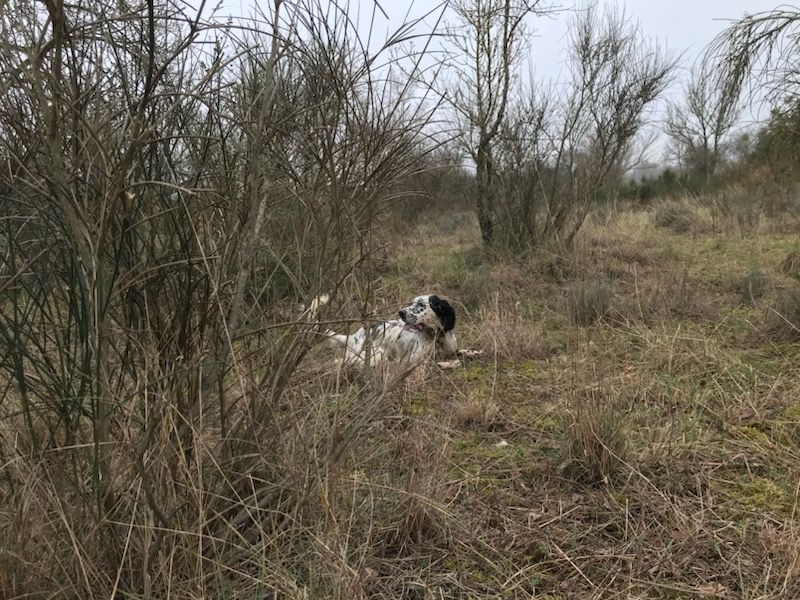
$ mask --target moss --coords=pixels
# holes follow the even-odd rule
[[[470,364],[465,370],[464,374],[467,381],[479,383],[491,381],[497,375],[494,366],[480,363]]]
[[[762,444],[770,444],[770,437],[765,432],[754,425],[747,425],[739,428],[739,432],[746,438],[755,442]]]
[[[791,510],[791,502],[786,490],[773,480],[767,477],[754,477],[736,481],[726,492],[744,508],[755,511],[766,510],[777,512],[783,512]]]
[[[783,410],[783,417],[788,420],[793,421],[800,421],[800,402],[789,406]]]
[[[514,373],[521,375],[530,380],[540,379],[542,377],[543,373],[538,361],[532,360],[524,360],[508,364],[506,368],[507,368]]]
[[[415,395],[408,399],[408,415],[417,417],[432,414],[433,412],[432,404],[427,397]]]
[[[536,425],[544,431],[557,434],[559,433],[563,433],[564,429],[564,425],[562,421],[550,415],[548,415],[536,420]]]
[[[457,573],[468,580],[474,582],[487,586],[496,587],[500,582],[498,579],[498,573],[494,565],[489,564],[477,560],[473,560],[466,556],[461,555],[457,557],[450,557],[445,559],[444,564],[449,571]]]

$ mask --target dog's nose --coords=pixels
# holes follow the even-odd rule
[[[399,313],[399,315],[401,319],[405,319],[406,317],[406,311],[404,310],[400,310]]]

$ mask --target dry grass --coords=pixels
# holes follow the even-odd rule
[[[657,208],[654,214],[654,223],[658,227],[667,229],[677,234],[684,234],[691,231],[695,222],[695,215],[693,210],[687,204],[671,200],[665,202]]]
[[[65,489],[73,460],[82,460],[83,449],[56,448],[32,457],[19,447],[14,418],[2,421],[3,470],[0,491],[0,594],[4,597],[87,597],[78,590],[95,589],[99,598],[116,588],[121,597],[314,598],[738,598],[750,600],[800,597],[800,527],[797,516],[800,487],[800,382],[797,345],[769,337],[769,314],[742,301],[732,282],[754,270],[768,274],[775,287],[764,294],[765,305],[793,283],[779,266],[795,239],[763,230],[750,240],[736,232],[681,235],[654,228],[650,212],[627,212],[587,226],[568,257],[575,279],[601,275],[614,281],[615,305],[607,319],[576,328],[562,309],[572,281],[559,282],[538,267],[539,256],[489,259],[472,254],[477,233],[472,222],[446,234],[422,227],[400,246],[419,249],[413,264],[386,272],[376,284],[387,306],[375,307],[378,314],[417,292],[438,291],[456,303],[460,346],[485,349],[483,357],[451,371],[428,368],[386,390],[365,374],[345,383],[326,373],[325,356],[312,356],[295,376],[288,395],[259,428],[260,446],[242,448],[242,455],[260,455],[248,478],[234,480],[236,465],[174,460],[171,434],[177,423],[168,414],[158,428],[164,455],[146,457],[158,487],[120,490],[120,502],[132,502],[152,492],[167,505],[180,507],[166,528],[143,513],[98,531]],[[485,289],[463,304],[458,273],[480,262]],[[236,442],[209,429],[196,435],[209,460],[216,444]],[[115,536],[121,555],[109,552],[108,535]]]
[[[606,281],[583,281],[576,282],[569,287],[567,298],[567,308],[570,319],[573,323],[584,326],[592,324],[607,314],[611,308],[613,297],[613,289]]]
[[[609,484],[612,477],[618,473],[626,462],[629,433],[625,430],[625,413],[618,400],[606,397],[591,389],[587,394],[570,399],[565,406],[567,421],[564,440],[562,468],[578,481]]]
[[[781,262],[780,267],[781,272],[786,275],[795,279],[800,279],[800,251],[791,250],[784,258]]]
[[[768,277],[761,271],[751,271],[736,282],[734,288],[740,297],[742,302],[752,305],[756,305],[761,298],[769,291],[770,281]]]
[[[800,339],[800,288],[795,284],[781,291],[776,300],[774,306],[770,309],[769,330],[773,337],[779,340],[788,340],[792,341]]]

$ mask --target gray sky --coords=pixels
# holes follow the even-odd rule
[[[729,24],[745,15],[768,11],[781,5],[781,0],[596,0],[600,4],[624,9],[626,15],[639,24],[642,34],[681,59],[678,77],[666,94],[664,99],[679,99],[687,75],[695,60],[709,42]],[[557,82],[564,76],[568,25],[574,17],[574,10],[586,7],[590,0],[542,0],[544,4],[551,4],[563,10],[555,15],[530,19],[529,27],[532,31],[529,59],[521,67],[523,73],[533,72],[537,82]],[[373,32],[373,44],[398,28],[408,19],[420,18],[431,10],[435,13],[424,21],[428,31],[433,28],[446,0],[377,0],[389,17],[376,13]],[[349,0],[351,18],[357,21],[362,38],[366,38],[374,8],[373,0]],[[223,11],[241,15],[250,13],[259,0],[223,0]],[[743,113],[743,125],[754,122],[762,115],[750,107]],[[649,158],[660,160],[663,154],[663,138]],[[655,126],[663,111],[657,109],[653,117]],[[445,11],[444,23],[452,19],[449,12]]]
[[[675,56],[681,58],[679,75],[664,98],[678,100],[682,94],[685,79],[694,62],[710,41],[729,24],[745,15],[768,11],[781,5],[781,0],[599,0],[599,4],[622,8],[631,19],[639,23],[642,35],[657,42]],[[574,9],[586,8],[588,0],[566,0],[559,6],[564,9],[555,16],[535,18],[528,23],[535,35],[530,41],[530,55],[526,72],[531,68],[537,81],[557,81],[564,75],[568,25],[574,16]],[[378,21],[377,31],[382,32],[400,24],[406,16],[419,17],[442,3],[433,1],[378,0],[389,16],[388,22],[382,16]],[[761,116],[757,109],[749,108],[742,113],[742,126],[754,122]],[[664,157],[664,137],[649,157],[659,161]],[[371,0],[361,0],[360,7],[362,15],[373,6]],[[660,117],[658,110],[652,118],[657,121]],[[434,21],[432,17],[428,22],[433,27]],[[559,0],[550,0],[554,5]]]
[[[747,14],[753,14],[771,10],[781,5],[781,0],[599,0],[599,4],[621,7],[631,19],[639,23],[644,36],[654,40],[677,56],[681,56],[682,73],[687,72],[696,58],[713,38],[729,24]],[[560,4],[555,0],[544,0],[563,9],[557,15],[532,19],[529,24],[534,31],[530,51],[530,63],[539,79],[558,79],[564,65],[567,27],[575,9],[587,7],[587,0],[566,0]],[[401,24],[407,13],[412,17],[418,17],[443,3],[438,1],[378,0],[390,19],[378,18],[377,30],[383,32]],[[352,4],[360,7],[363,19],[372,6],[372,0],[356,1]],[[433,17],[427,21],[433,27]]]
[[[737,20],[746,15],[772,10],[781,4],[780,0],[631,0],[616,2],[606,0],[600,4],[622,6],[631,18],[639,23],[643,34],[666,48],[676,56],[681,56],[681,76],[686,75],[697,57],[714,37],[733,21]],[[537,19],[534,25],[537,29],[537,37],[533,42],[533,60],[537,73],[545,74],[551,70],[550,60],[562,64],[568,18],[565,14],[555,20]],[[672,88],[671,94],[680,93],[682,76]],[[588,2],[579,0],[572,5],[581,8]]]

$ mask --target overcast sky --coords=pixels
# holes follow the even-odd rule
[[[639,24],[642,34],[668,50],[673,56],[680,57],[680,73],[665,97],[677,100],[681,96],[685,79],[695,60],[716,35],[732,22],[744,16],[771,10],[781,5],[781,0],[596,0],[599,4],[622,8],[631,19]],[[564,76],[568,25],[573,18],[576,10],[585,9],[591,0],[541,0],[562,10],[551,16],[532,18],[528,24],[531,31],[529,59],[521,66],[523,74],[533,72],[538,82],[556,82]],[[432,16],[428,17],[419,33],[431,31],[447,0],[377,0],[387,16],[376,13],[372,35],[373,43],[394,31],[408,19],[415,19],[433,11]],[[351,16],[366,39],[371,17],[375,9],[373,0],[349,0]],[[223,11],[241,15],[252,13],[252,8],[260,0],[223,0]],[[743,124],[751,123],[764,116],[765,111],[750,108],[743,113]],[[657,149],[652,159],[661,160],[663,152]],[[452,15],[445,9],[444,23],[452,20]],[[655,114],[654,121],[658,121],[660,112]],[[348,0],[339,0],[340,6]]]
[[[780,0],[600,0],[598,4],[621,7],[632,20],[638,22],[644,35],[670,50],[674,55],[682,57],[681,63],[682,71],[687,73],[696,58],[713,38],[729,24],[747,14],[753,14],[771,10],[781,5]],[[539,79],[557,79],[564,67],[567,27],[574,14],[574,10],[584,8],[590,3],[586,0],[569,0],[560,4],[555,0],[551,4],[563,9],[554,16],[534,18],[529,23],[534,32],[531,40],[530,63]],[[443,3],[432,1],[378,0],[390,19],[382,17],[384,32],[401,23],[408,13],[412,17],[418,17]],[[361,0],[360,5],[363,19],[367,10],[372,8],[372,0]],[[680,85],[675,85],[675,94],[680,90]],[[429,23],[432,27],[434,19],[430,18]]]
[[[744,16],[771,10],[781,5],[780,0],[600,0],[600,4],[623,8],[628,16],[639,24],[643,35],[657,42],[675,56],[681,57],[679,75],[665,97],[677,100],[682,94],[685,78],[697,57],[714,37],[732,22]],[[532,69],[538,81],[557,81],[564,75],[568,25],[574,16],[574,11],[588,6],[588,0],[568,0],[559,5],[556,0],[551,3],[564,9],[554,16],[534,18],[528,23],[534,34],[530,41],[530,57],[525,71]],[[376,28],[378,32],[384,33],[402,23],[406,16],[419,17],[442,3],[433,1],[378,0],[389,18],[379,17]],[[372,8],[372,0],[363,0],[354,2],[360,9],[362,27]],[[743,124],[751,123],[761,117],[756,108],[743,112]],[[663,148],[650,157],[659,161]],[[435,20],[432,16],[427,22],[432,27]]]
[[[732,21],[737,20],[746,14],[752,14],[771,10],[781,5],[780,0],[599,0],[599,4],[620,7],[634,20],[640,23],[643,34],[662,43],[677,54],[686,53],[687,62],[698,54],[714,37]],[[542,4],[546,3],[562,9],[556,16],[536,18],[530,22],[535,31],[532,43],[532,54],[537,72],[549,71],[562,62],[567,25],[573,10],[584,8],[590,3],[586,0],[570,0],[560,3],[556,0],[546,0]],[[378,0],[390,19],[380,18],[387,29],[400,24],[408,13],[412,17],[419,17],[437,6],[444,6],[442,2],[418,0]],[[353,1],[352,5],[360,6],[363,19],[372,6],[372,0]],[[428,21],[433,26],[433,18]]]

